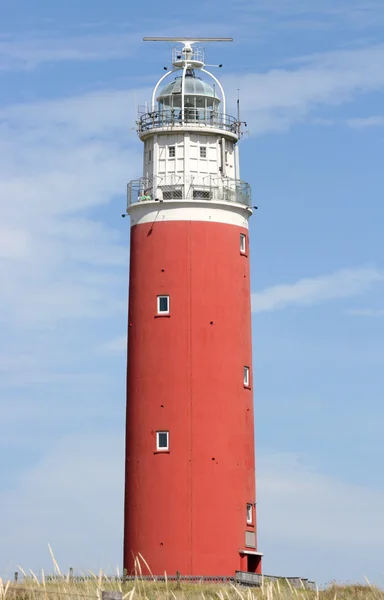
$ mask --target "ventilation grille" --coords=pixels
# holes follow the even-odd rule
[[[166,200],[178,199],[182,199],[182,189],[172,188],[164,189],[163,187],[163,199]]]
[[[193,199],[197,199],[210,200],[211,198],[211,191],[209,190],[193,190]]]

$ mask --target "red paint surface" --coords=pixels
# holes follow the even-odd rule
[[[256,528],[246,524],[246,503],[255,503],[254,427],[252,390],[243,386],[243,366],[252,366],[249,257],[240,254],[240,233],[249,233],[237,226],[208,222],[176,221],[136,225],[131,230],[127,392],[127,427],[124,566],[130,574],[133,570],[133,554],[141,553],[154,573],[201,575],[233,575],[248,559],[242,560],[239,551],[245,549],[245,532]],[[156,453],[156,434],[157,430],[168,430],[170,434],[170,453]],[[170,317],[156,317],[158,295],[170,295]]]

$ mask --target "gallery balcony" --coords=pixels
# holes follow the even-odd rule
[[[142,178],[134,180],[128,183],[127,190],[127,207],[140,202],[169,201],[173,202],[178,201],[189,201],[224,202],[240,204],[250,208],[252,203],[251,188],[249,184],[243,181],[219,177],[196,178],[192,177],[178,181],[173,178],[165,178],[157,177],[156,179],[146,178]]]
[[[181,109],[174,108],[160,111],[155,111],[144,114],[139,118],[138,125],[138,132],[140,137],[153,130],[158,129],[166,129],[171,130],[183,128],[200,129],[206,129],[208,128],[228,132],[237,138],[239,134],[239,124],[235,117],[212,110],[193,108],[185,108],[183,112]]]

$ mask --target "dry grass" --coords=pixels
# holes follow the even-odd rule
[[[53,582],[47,581],[44,577],[40,580],[31,575],[19,583],[5,583],[0,580],[0,600],[64,600],[101,599],[103,590],[114,590],[122,592],[123,600],[384,600],[384,592],[372,586],[353,585],[345,586],[333,585],[324,590],[318,591],[299,590],[277,583],[268,583],[259,588],[248,588],[231,585],[216,584],[212,585],[181,583],[181,589],[177,590],[177,584],[168,582],[144,581],[138,577],[135,581],[124,583],[120,581],[112,581],[100,575],[82,582],[72,581],[66,577]]]
[[[137,560],[137,576],[134,581],[122,582],[118,572],[114,580],[101,573],[97,574],[89,573],[83,582],[62,573],[51,551],[55,574],[53,578],[45,576],[43,572],[39,577],[30,570],[29,574],[19,567],[23,577],[20,582],[5,582],[0,579],[0,600],[87,600],[101,600],[103,591],[111,590],[121,592],[124,600],[384,600],[384,591],[372,586],[367,580],[367,585],[339,585],[333,584],[323,590],[312,591],[304,589],[294,589],[288,582],[283,580],[273,583],[264,581],[260,588],[249,588],[237,586],[230,584],[194,584],[181,582],[179,589],[177,582],[170,582],[144,581],[141,577],[141,562]]]
[[[48,581],[43,575],[40,580],[33,574],[24,578],[21,583],[4,582],[0,579],[0,600],[62,600],[101,599],[103,590],[113,590],[122,592],[123,600],[364,600],[384,600],[384,592],[373,586],[351,585],[345,586],[333,585],[321,591],[297,590],[286,584],[274,583],[265,583],[261,588],[249,588],[220,584],[191,584],[182,582],[179,590],[175,582],[142,581],[138,576],[135,581],[123,582],[106,578],[101,574],[85,581],[74,581],[65,576],[54,581]]]

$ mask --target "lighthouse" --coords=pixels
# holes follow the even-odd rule
[[[198,44],[229,39],[144,38],[144,40],[173,42],[172,65],[154,86],[151,102],[138,120],[138,134],[143,144],[143,176],[128,183],[127,212],[130,217],[130,266],[128,335],[125,489],[124,567],[129,575],[135,571],[135,559],[140,553],[155,575],[174,574],[197,576],[234,576],[236,571],[261,573],[261,555],[257,546],[252,352],[249,235],[248,222],[252,213],[250,185],[241,180],[238,145],[242,133],[239,118],[228,113],[225,91],[218,78],[205,68],[204,50]]]

